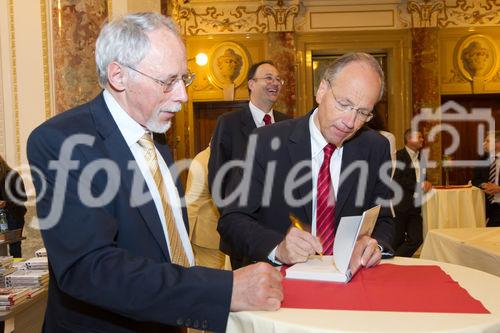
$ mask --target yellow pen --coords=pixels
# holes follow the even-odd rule
[[[300,230],[304,231],[304,229],[300,221],[296,216],[291,213],[289,214],[289,218],[292,223],[292,225]]]
[[[304,231],[305,229],[302,223],[294,214],[290,213],[289,214],[289,218],[293,226],[300,230]],[[321,252],[318,254],[321,256],[324,254]]]

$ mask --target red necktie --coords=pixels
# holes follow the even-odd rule
[[[333,253],[335,206],[335,201],[333,195],[333,189],[330,171],[330,164],[331,156],[336,148],[333,144],[328,144],[323,148],[324,155],[324,159],[319,171],[318,177],[317,188],[316,224],[316,234],[319,238],[323,247],[323,254],[330,255]]]
[[[264,114],[266,115],[263,118],[263,119],[265,126],[270,125],[272,123],[271,118],[272,117],[268,114]]]

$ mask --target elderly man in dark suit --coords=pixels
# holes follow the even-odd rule
[[[226,188],[231,174],[238,170],[237,168],[228,168],[225,172],[224,165],[230,166],[226,163],[245,160],[249,136],[253,129],[291,118],[287,115],[272,109],[278,99],[280,91],[284,82],[280,77],[277,69],[271,61],[267,60],[253,64],[248,72],[247,77],[250,100],[247,107],[242,110],[224,114],[219,117],[211,142],[211,153],[208,168],[208,176],[211,192],[216,202],[225,197]],[[242,266],[240,254],[232,253],[222,242],[221,249],[231,256],[231,263],[234,269]],[[216,176],[221,169],[217,183],[215,183]]]
[[[229,310],[261,309],[265,310],[278,309],[282,300],[281,277],[272,266],[265,264],[248,267],[232,272],[195,267],[188,236],[188,222],[185,208],[180,205],[182,191],[164,135],[173,117],[187,99],[186,88],[193,79],[187,68],[185,48],[172,20],[156,13],[137,13],[112,21],[103,27],[96,44],[96,58],[100,84],[105,90],[92,101],[56,116],[33,131],[28,142],[28,155],[38,196],[37,211],[48,256],[50,273],[49,294],[43,332],[80,332],[147,333],[174,332],[190,327],[213,331],[225,331]]]
[[[372,110],[383,94],[384,75],[377,61],[370,55],[363,53],[352,53],[343,56],[326,70],[316,95],[319,107],[301,118],[281,122],[270,127],[260,128],[254,131],[257,141],[255,156],[252,167],[232,178],[229,187],[230,191],[248,180],[248,195],[237,200],[224,209],[218,228],[221,237],[231,248],[242,253],[251,261],[269,261],[275,263],[291,264],[307,260],[308,256],[317,253],[331,254],[333,241],[340,219],[344,216],[361,215],[363,211],[383,201],[385,205],[379,215],[372,239],[366,235],[358,241],[361,250],[355,259],[361,264],[368,267],[378,264],[383,248],[389,250],[393,234],[393,222],[389,207],[391,162],[388,140],[375,131],[364,126],[372,117]],[[290,226],[289,213],[295,214],[311,232]]]
[[[397,151],[396,156],[397,160],[400,164],[395,170],[393,180],[402,188],[403,194],[402,198],[399,202],[395,202],[395,221],[396,231],[393,246],[397,256],[411,257],[415,253],[422,243],[423,239],[421,207],[423,194],[429,191],[432,187],[431,183],[425,180],[425,170],[420,167],[420,160],[419,155],[420,151],[423,147],[424,139],[421,132],[407,129],[404,135],[405,148]]]

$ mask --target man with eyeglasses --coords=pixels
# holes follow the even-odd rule
[[[33,131],[28,142],[28,158],[33,171],[33,179],[37,193],[37,212],[49,260],[50,274],[48,303],[45,316],[44,332],[123,332],[152,333],[185,331],[185,327],[225,332],[229,311],[250,310],[277,310],[282,299],[281,276],[271,265],[259,264],[232,272],[196,267],[189,241],[186,209],[181,204],[182,189],[165,138],[171,120],[187,100],[186,88],[194,78],[187,71],[185,47],[172,20],[157,13],[136,13],[105,24],[96,42],[96,59],[100,84],[104,90],[92,101],[53,117]]]
[[[257,137],[255,156],[252,167],[244,171],[250,174],[247,200],[243,205],[238,199],[225,208],[219,221],[218,228],[221,238],[233,251],[238,251],[252,261],[262,261],[278,264],[292,264],[306,261],[309,256],[318,253],[332,255],[334,237],[341,217],[361,215],[364,211],[383,202],[372,237],[364,236],[358,240],[357,249],[354,254],[354,264],[371,267],[379,263],[384,250],[389,256],[392,250],[390,246],[394,232],[390,203],[392,192],[390,188],[391,163],[388,139],[364,125],[372,118],[372,110],[382,96],[384,89],[384,74],[375,58],[365,53],[350,53],[341,57],[326,69],[316,95],[318,107],[304,117],[282,122],[270,128],[259,128],[253,132]],[[228,190],[233,190],[246,175],[231,179]],[[289,216],[292,212],[303,223],[292,226]]]
[[[272,109],[277,100],[284,82],[272,61],[266,60],[252,65],[247,74],[247,81],[250,98],[249,105],[242,110],[224,114],[219,117],[211,142],[211,153],[208,168],[209,172],[208,177],[213,198],[225,199],[228,181],[233,173],[238,172],[238,168],[232,168],[220,177],[221,182],[216,188],[221,190],[214,194],[214,183],[216,175],[226,163],[233,161],[241,161],[245,159],[250,134],[254,129],[291,118],[285,114]],[[232,253],[222,242],[221,250],[230,256],[233,270],[242,266],[242,257],[236,253]],[[215,200],[216,204],[221,200]]]

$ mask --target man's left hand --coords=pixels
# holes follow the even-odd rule
[[[360,238],[356,243],[355,248],[353,252],[353,256],[352,260],[360,265],[368,268],[376,265],[380,262],[382,255],[380,249],[376,240],[370,237],[365,235]]]

